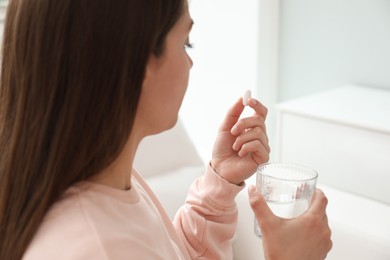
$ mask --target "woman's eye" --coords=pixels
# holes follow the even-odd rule
[[[184,47],[186,48],[184,49],[192,49],[194,47],[193,44],[188,42],[189,43],[185,43]]]
[[[191,43],[189,35],[188,38],[187,36],[184,42],[184,49],[187,50],[191,49],[195,46]]]

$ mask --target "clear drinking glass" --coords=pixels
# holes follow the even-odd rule
[[[263,195],[273,213],[278,216],[284,218],[294,218],[302,214],[309,208],[313,194],[315,190],[318,176],[317,172],[313,169],[308,167],[294,164],[282,163],[268,163],[259,166],[256,175],[256,186],[259,193]],[[261,238],[261,231],[256,219],[255,217],[255,234]]]

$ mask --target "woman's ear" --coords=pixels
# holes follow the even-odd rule
[[[159,71],[160,67],[161,67],[163,62],[162,58],[158,57],[154,56],[156,55],[151,54],[148,59],[148,61],[146,65],[142,89],[143,87],[143,91],[147,91],[147,89],[152,89],[151,87],[155,86],[155,84],[159,84],[159,75],[161,74]]]
[[[146,65],[143,81],[142,87],[143,89],[147,88],[147,87],[151,81],[153,73],[153,68],[152,70],[153,64],[152,66],[153,60],[152,62],[152,57],[150,56]]]
[[[159,59],[153,54],[149,56],[148,61],[146,67],[145,73],[144,80],[148,78],[153,77],[158,69],[159,65]]]

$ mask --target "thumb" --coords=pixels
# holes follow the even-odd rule
[[[250,185],[248,188],[248,192],[250,205],[257,219],[260,223],[262,219],[263,220],[275,217],[275,216],[267,204],[263,196],[259,193],[254,185]]]
[[[308,211],[309,211],[320,214],[325,214],[326,209],[328,202],[328,200],[322,190],[318,189],[316,189],[313,195],[312,202],[311,200],[311,205]]]

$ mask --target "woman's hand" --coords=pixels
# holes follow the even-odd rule
[[[270,148],[268,142],[268,138],[266,134],[265,120],[268,110],[260,102],[253,98],[249,99],[249,105],[255,112],[251,117],[239,119],[244,109],[241,97],[229,110],[219,130],[212,154],[211,166],[221,177],[230,182],[236,184],[240,184],[249,177],[256,171],[257,166],[268,161],[269,159]]]
[[[265,259],[274,260],[274,259],[305,260],[311,260],[324,259],[332,248],[331,231],[328,225],[328,221],[326,213],[327,199],[322,191],[318,189],[315,191],[310,208],[303,214],[296,218],[290,219],[286,219],[275,216],[269,208],[262,195],[257,192],[255,186],[250,186],[248,190],[250,203],[261,229],[262,237]]]

